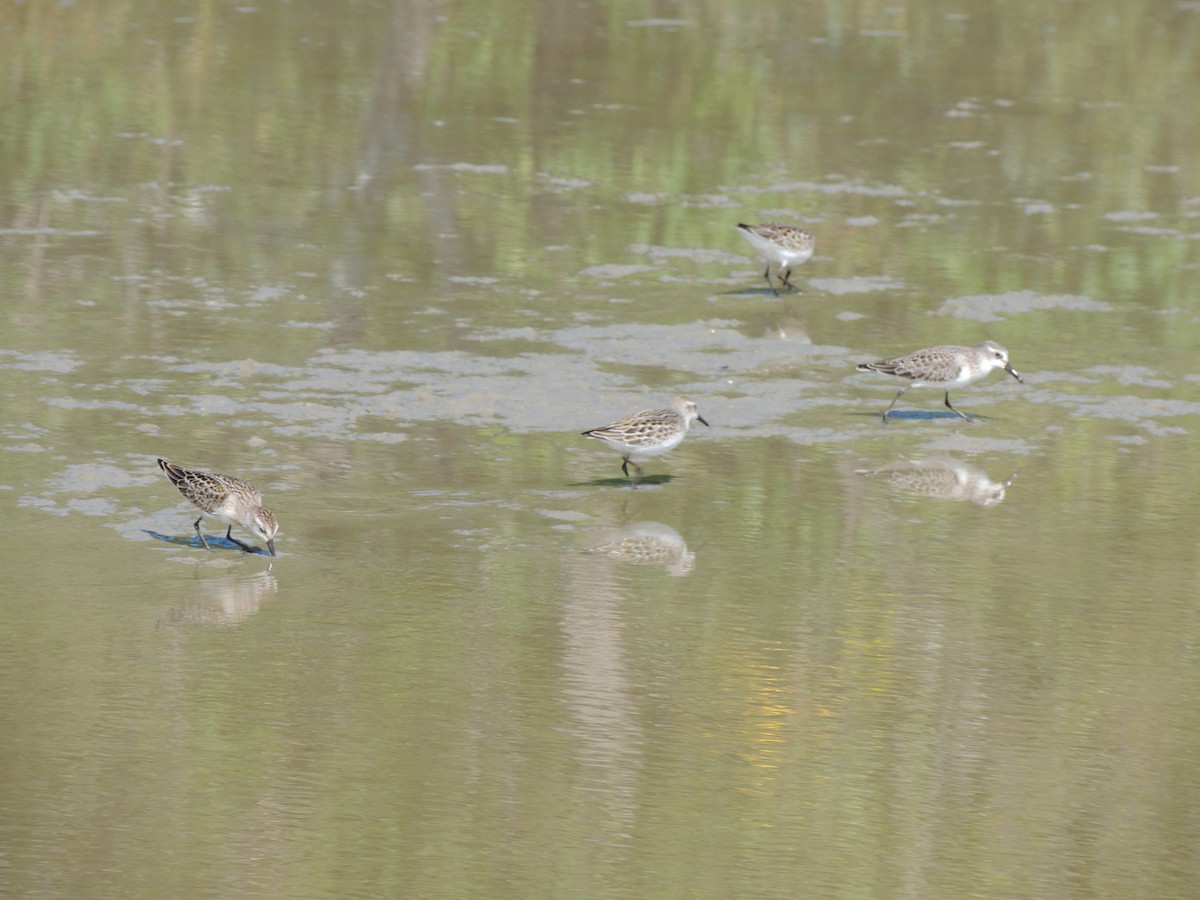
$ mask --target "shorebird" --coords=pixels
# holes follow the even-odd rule
[[[630,461],[663,454],[677,447],[687,434],[692,421],[696,419],[708,427],[708,422],[699,414],[697,404],[689,398],[680,396],[674,398],[668,407],[634,413],[608,425],[582,432],[583,436],[599,440],[622,455],[622,469],[631,486],[637,488],[628,468]],[[640,477],[641,471],[635,461],[634,466]]]
[[[737,228],[742,235],[768,264],[764,275],[772,292],[778,294],[770,278],[771,263],[777,263],[777,273],[783,286],[791,289],[790,276],[793,267],[802,265],[812,257],[816,240],[807,229],[781,223],[767,223],[759,225],[738,224]]]
[[[900,398],[909,388],[926,385],[935,385],[945,389],[945,406],[966,421],[972,420],[950,403],[949,389],[964,386],[985,376],[994,368],[1002,368],[1020,382],[1024,381],[1010,364],[1007,350],[995,341],[987,340],[973,347],[950,345],[942,345],[924,349],[899,357],[856,366],[860,371],[874,371],[898,377],[910,381],[897,394],[882,416],[885,421]]]
[[[241,525],[264,539],[272,557],[276,556],[273,539],[278,529],[278,523],[273,513],[262,505],[261,494],[253,486],[238,478],[226,475],[187,469],[158,458],[158,465],[185,498],[201,509],[204,514],[228,524],[226,539],[248,552],[256,549],[232,537],[231,532],[232,523]],[[212,550],[200,529],[201,515],[194,523],[194,527],[206,549]]]

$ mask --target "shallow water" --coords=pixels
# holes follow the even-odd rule
[[[5,300],[0,317],[0,502],[9,525],[0,590],[2,891],[12,896],[1189,896],[1197,883],[1200,533],[1200,413],[1197,120],[1200,9],[1190,3],[781,4],[617,5],[379,3],[225,6],[180,3],[23,5],[1,12],[0,225]],[[156,468],[158,456],[249,479],[279,517],[278,560],[187,546],[195,514]],[[972,343],[1001,340],[1026,384],[996,373],[952,396],[974,423],[951,417],[932,387],[906,393],[890,425],[879,419],[898,386],[854,364],[940,343]],[[577,433],[682,393],[695,397],[707,421],[630,491],[615,455]],[[792,275],[801,292],[771,296],[736,222],[802,223],[817,235],[816,256]]]

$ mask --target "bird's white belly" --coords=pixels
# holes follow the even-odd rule
[[[789,250],[752,232],[742,230],[742,234],[763,259],[769,262],[776,262],[785,267],[801,265],[810,259],[813,252],[812,248],[800,251]]]
[[[672,450],[681,443],[685,435],[683,432],[663,442],[651,445],[631,444],[609,440],[605,440],[606,444],[623,455],[633,459],[643,459],[664,454]]]

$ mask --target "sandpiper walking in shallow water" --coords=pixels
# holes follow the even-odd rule
[[[882,415],[885,422],[899,399],[909,388],[926,385],[935,385],[945,389],[945,406],[966,421],[971,421],[970,417],[953,407],[949,398],[949,389],[964,386],[987,375],[993,368],[1001,368],[1020,382],[1024,381],[1010,364],[1007,350],[995,341],[987,340],[973,347],[950,345],[942,345],[916,351],[907,355],[877,362],[857,365],[860,371],[874,371],[899,377],[910,382],[901,389]]]
[[[689,398],[680,396],[673,399],[669,407],[637,412],[608,425],[582,432],[583,436],[599,440],[622,455],[622,469],[632,488],[637,487],[627,467],[631,461],[663,454],[677,447],[686,435],[693,420],[697,420],[707,426],[708,422],[699,414],[697,404]],[[640,478],[641,470],[635,462],[634,467]]]
[[[159,458],[157,463],[184,497],[211,517],[228,524],[226,539],[248,552],[255,549],[231,536],[231,524],[239,524],[263,538],[272,556],[276,555],[273,539],[278,529],[278,523],[273,513],[262,505],[261,495],[253,486],[238,478],[221,474],[186,469]],[[203,515],[194,522],[194,527],[206,549],[211,549],[199,526]]]
[[[767,263],[764,275],[772,292],[778,294],[770,278],[771,263],[777,263],[777,273],[783,286],[791,289],[790,276],[792,268],[804,264],[812,257],[816,242],[811,232],[803,228],[780,223],[766,223],[759,225],[738,224],[737,229]]]

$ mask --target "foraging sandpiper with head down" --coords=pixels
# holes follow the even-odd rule
[[[271,556],[275,556],[274,538],[279,526],[273,513],[262,505],[262,496],[253,486],[238,478],[226,475],[186,469],[159,458],[158,465],[185,498],[202,510],[203,514],[194,522],[194,527],[206,549],[211,549],[205,536],[200,529],[200,521],[207,515],[229,525],[225,538],[249,553],[255,549],[231,536],[231,524],[239,524],[258,535],[265,540]]]
[[[696,419],[708,427],[708,422],[699,414],[697,404],[688,397],[678,396],[673,399],[668,407],[634,413],[608,425],[582,432],[583,436],[599,440],[622,455],[622,469],[631,487],[637,487],[627,467],[631,461],[664,454],[678,446],[687,434],[692,421]],[[634,461],[634,466],[640,478],[641,470]]]
[[[897,394],[883,414],[885,424],[899,399],[909,388],[927,385],[939,386],[945,390],[945,406],[967,422],[972,419],[950,404],[949,389],[964,386],[985,376],[994,368],[1001,368],[1020,382],[1024,381],[1010,364],[1007,350],[996,341],[988,340],[973,347],[950,345],[941,345],[916,351],[903,356],[872,363],[859,364],[857,368],[862,371],[873,371],[902,378],[909,382]]]
[[[811,232],[803,228],[781,223],[766,223],[759,225],[738,224],[737,229],[767,264],[764,275],[772,292],[778,294],[770,278],[771,263],[777,264],[776,272],[781,284],[790,289],[794,288],[790,281],[792,268],[802,265],[812,257],[815,246],[815,240]]]

